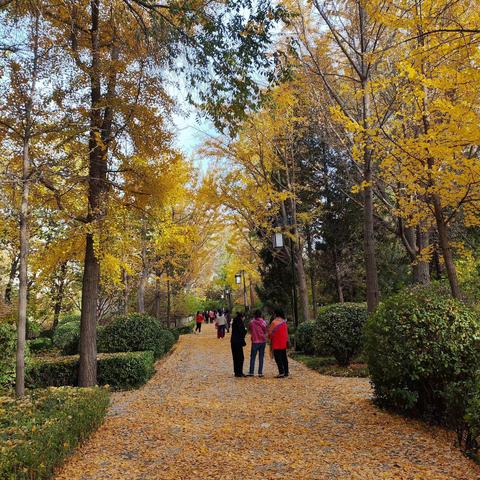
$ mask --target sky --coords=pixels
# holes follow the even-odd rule
[[[175,136],[175,146],[184,153],[187,158],[193,158],[195,164],[200,168],[202,175],[207,171],[209,164],[209,159],[202,156],[197,152],[207,138],[218,135],[218,133],[212,123],[207,118],[201,118],[195,108],[186,99],[186,86],[177,80],[171,83],[168,89],[170,94],[174,99],[178,108],[172,119]]]

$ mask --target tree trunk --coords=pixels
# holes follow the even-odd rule
[[[17,274],[18,265],[19,261],[19,256],[17,255],[16,254],[12,261],[10,269],[8,282],[6,286],[5,291],[4,299],[6,304],[11,304],[11,298],[13,286],[13,283]]]
[[[456,269],[448,236],[448,230],[444,219],[440,200],[438,196],[434,194],[432,197],[436,222],[439,240],[439,243],[444,261],[451,290],[452,296],[457,299],[461,299],[461,292],[456,271]]]
[[[122,269],[123,291],[123,313],[126,317],[127,316],[129,312],[129,284],[128,275],[126,269]]]
[[[374,208],[372,184],[373,180],[372,170],[373,166],[373,152],[371,146],[371,139],[368,131],[370,127],[371,107],[371,102],[369,90],[369,81],[368,60],[365,56],[369,53],[368,48],[366,26],[366,18],[367,14],[363,5],[359,1],[358,5],[359,11],[360,44],[361,58],[362,116],[362,124],[365,134],[365,144],[363,148],[363,179],[366,185],[363,193],[364,209],[364,250],[366,275],[367,305],[369,313],[374,311],[378,304],[379,300],[379,294],[378,277],[375,246],[374,223]]]
[[[300,317],[299,321],[301,322],[309,320],[309,304],[308,289],[305,270],[303,261],[303,257],[297,243],[295,250],[294,248],[296,274],[298,289],[300,304]]]
[[[338,300],[339,303],[344,303],[345,301],[344,299],[343,286],[339,267],[338,262],[336,251],[334,249],[334,260],[335,278],[337,290]]]
[[[378,278],[375,249],[374,226],[374,218],[373,193],[371,187],[367,187],[364,192],[364,246],[365,256],[366,276],[367,298],[367,306],[369,312],[373,312],[377,307],[379,300],[379,295]],[[368,159],[368,165],[365,169],[364,181],[371,183],[372,179],[370,161]]]
[[[93,234],[87,234],[84,265],[84,269],[82,289],[82,303],[80,337],[80,357],[79,386],[84,387],[92,386],[96,384],[97,363],[96,333],[98,290],[100,275],[100,265],[94,250],[94,241]]]
[[[401,222],[399,230],[399,234],[403,244],[410,258],[413,265],[412,270],[413,283],[417,284],[426,285],[430,284],[430,272],[429,263],[419,258],[422,255],[424,250],[428,248],[430,240],[428,231],[422,229],[423,225],[421,224],[416,227],[404,227]]]
[[[255,303],[255,298],[253,285],[251,279],[250,275],[249,278],[249,286],[250,304],[252,309]]]
[[[317,317],[317,303],[316,290],[315,269],[313,255],[313,251],[312,238],[310,228],[307,224],[306,230],[307,238],[307,244],[309,268],[308,267],[309,273],[311,290],[312,300],[313,314],[313,318],[316,319]]]
[[[167,309],[166,313],[167,319],[167,324],[168,328],[170,328],[171,316],[171,295],[170,280],[171,279],[167,278]]]
[[[155,318],[156,318],[160,320],[161,318],[161,293],[160,284],[161,286],[160,279],[160,273],[156,271],[155,286],[154,308],[154,312]]]
[[[15,392],[18,397],[22,397],[25,392],[25,351],[28,293],[28,266],[29,242],[29,200],[31,176],[30,141],[31,141],[33,121],[33,99],[35,95],[38,70],[39,48],[39,19],[38,14],[36,15],[33,36],[33,64],[31,82],[29,96],[25,104],[24,130],[23,134],[22,155],[22,166],[21,199],[19,225],[20,229],[19,236],[20,245],[19,262],[19,292],[16,359],[16,373]]]
[[[20,235],[19,278],[19,297],[18,312],[17,335],[16,366],[16,380],[15,387],[16,395],[20,397],[24,395],[25,391],[25,353],[26,331],[27,309],[28,269],[27,263],[29,247],[29,230],[28,225],[29,203],[30,173],[29,140],[29,135],[27,134],[24,139],[22,160],[23,160],[22,190],[20,214]]]
[[[137,309],[139,313],[144,314],[145,312],[145,289],[146,281],[148,276],[148,272],[144,269],[143,269],[140,276],[137,294]]]
[[[58,283],[56,287],[54,306],[54,311],[52,327],[52,331],[55,331],[59,321],[59,317],[63,306],[64,290],[67,268],[67,262],[63,262],[60,266],[58,278],[57,277]]]
[[[442,276],[442,268],[438,251],[438,246],[436,243],[434,248],[432,261],[434,270],[435,272],[435,279],[437,280],[441,280]]]
[[[101,86],[100,43],[99,21],[100,13],[100,0],[91,0],[90,4],[91,12],[91,30],[90,34],[91,44],[90,95],[89,169],[88,176],[88,222],[92,223],[99,217],[103,207],[102,202],[104,193],[106,189],[107,167],[107,143],[102,140],[107,140],[102,117],[102,110],[99,105],[102,100]],[[96,335],[98,293],[100,277],[100,263],[95,253],[93,233],[86,233],[85,257],[82,290],[82,301],[80,343],[79,386],[84,387],[96,385],[97,360]]]

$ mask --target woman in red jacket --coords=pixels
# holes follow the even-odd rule
[[[288,327],[282,310],[276,310],[274,319],[269,326],[269,335],[271,348],[279,371],[279,374],[275,377],[277,378],[289,377],[289,372],[287,352],[288,338]]]

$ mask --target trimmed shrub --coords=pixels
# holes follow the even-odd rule
[[[443,295],[435,288],[413,287],[391,297],[381,304],[368,321],[365,331],[365,344],[369,368],[377,402],[381,404],[404,412],[451,425],[455,424],[464,414],[465,407],[459,404],[462,390],[469,390],[479,366],[480,354],[479,346],[480,330],[478,315],[470,308],[447,295]]]
[[[316,325],[314,321],[303,321],[298,327],[296,331],[295,338],[296,342],[295,345],[297,350],[302,352],[308,355],[313,355],[315,352],[314,339],[315,325]]]
[[[167,330],[172,333],[175,339],[175,342],[179,340],[181,333],[180,333],[178,328],[171,328]]]
[[[361,351],[363,340],[363,329],[368,316],[366,305],[362,303],[345,303],[329,305],[320,309],[316,323],[313,340],[316,355],[333,355],[340,366],[348,366],[353,358]]]
[[[176,327],[169,329],[169,330],[173,332],[176,337],[178,335],[177,340],[180,335],[190,334],[193,333],[194,329],[194,322],[191,322],[186,325],[180,327]]]
[[[54,346],[60,349],[64,355],[72,355],[78,353],[79,349],[80,333],[80,319],[67,322],[59,323],[54,333],[53,338],[53,342]]]
[[[122,390],[136,388],[146,383],[154,373],[154,357],[151,351],[143,352],[124,352],[99,355],[97,361],[97,380],[100,385],[108,385],[113,389]],[[40,359],[33,361],[27,371],[26,380],[27,385],[32,388],[41,388],[51,386],[78,386],[79,357],[76,355],[63,357]]]
[[[16,331],[13,325],[1,323],[0,326],[0,387],[8,387],[14,384],[15,378],[15,364],[16,342]]]
[[[105,327],[98,336],[98,351],[103,352],[144,351],[154,351],[155,358],[159,358],[169,351],[171,347],[175,342],[175,338],[173,334],[163,328],[159,321],[154,318],[147,315],[135,314],[132,315],[119,317]]]
[[[31,352],[43,352],[48,350],[52,348],[53,344],[52,339],[51,339],[47,337],[40,337],[29,341],[28,344]]]
[[[0,397],[0,475],[2,479],[26,480],[51,478],[55,467],[62,463],[65,457],[73,451],[78,443],[84,441],[102,422],[109,404],[109,395],[107,390],[100,388],[77,389],[79,388],[65,388],[37,390],[30,393],[19,401],[9,396]]]
[[[176,336],[169,330],[163,330],[161,334],[160,335],[160,339],[161,337],[164,347],[164,354],[168,353],[172,348],[176,342],[177,340]]]

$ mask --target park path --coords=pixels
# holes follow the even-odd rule
[[[367,380],[322,376],[293,361],[291,369],[292,379],[274,379],[274,363],[266,360],[266,378],[233,378],[228,338],[218,341],[210,324],[201,335],[182,336],[174,353],[159,363],[156,375],[145,387],[138,391],[114,394],[109,415],[102,427],[71,457],[57,475],[55,480],[201,480],[205,479],[244,480],[260,479],[337,480],[368,479],[469,480],[480,479],[480,467],[464,457],[453,445],[453,437],[442,430],[430,428],[420,423],[389,414],[374,407],[370,400],[371,390]]]

